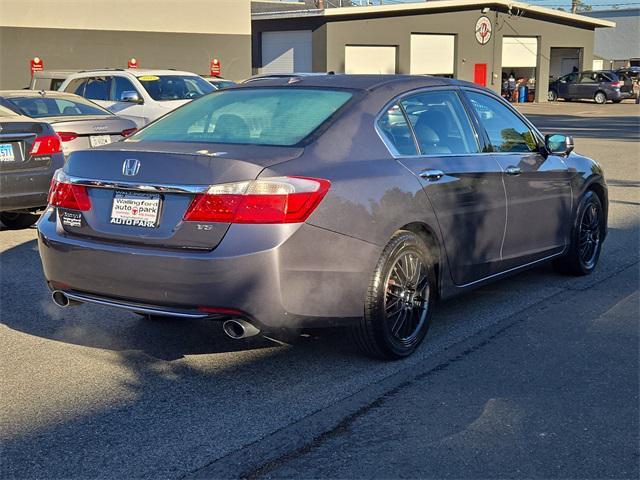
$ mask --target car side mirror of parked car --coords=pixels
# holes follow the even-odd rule
[[[141,99],[136,91],[123,91],[120,98],[120,101],[130,103],[136,103],[140,104],[144,101]]]
[[[545,135],[545,147],[548,153],[558,155],[569,155],[573,151],[574,147],[574,142],[573,137],[560,134]]]

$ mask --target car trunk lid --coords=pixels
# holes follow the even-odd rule
[[[50,133],[49,127],[45,124],[28,120],[22,121],[9,121],[2,119],[0,122],[0,171],[4,173],[27,170],[47,170],[51,164],[51,155],[33,156],[30,154],[37,137]]]
[[[210,185],[251,180],[255,179],[264,168],[300,156],[302,149],[294,148],[165,142],[121,142],[92,150],[74,152],[70,156],[64,170],[71,180],[85,184],[91,204],[90,210],[82,212],[59,209],[60,220],[63,228],[70,234],[92,237],[107,242],[138,244],[161,248],[213,249],[221,241],[228,228],[229,223],[185,222],[183,217],[197,192],[204,192]]]

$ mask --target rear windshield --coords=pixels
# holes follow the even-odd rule
[[[315,130],[352,97],[352,93],[342,90],[312,89],[284,87],[282,88],[250,88],[222,90],[191,103],[171,113],[134,135],[129,141],[141,140],[271,145],[278,146],[289,146],[297,144]]]
[[[24,97],[9,97],[4,100],[8,107],[12,108],[23,114],[32,118],[56,117],[61,116],[81,116],[112,115],[110,112],[89,101],[79,98],[64,98],[52,96],[28,96]]]
[[[192,75],[188,76],[180,75],[144,75],[137,78],[151,97],[155,100],[159,101],[182,100],[194,99],[211,92],[214,91],[214,87],[208,82],[199,76]]]

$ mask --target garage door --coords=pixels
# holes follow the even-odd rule
[[[345,46],[345,73],[350,74],[396,74],[396,46]]]
[[[416,34],[411,34],[411,57],[410,74],[429,74],[454,75],[455,41],[455,35]]]
[[[503,37],[502,67],[537,67],[537,60],[538,42],[536,37]]]
[[[265,73],[270,74],[279,73],[312,72],[312,33],[309,29],[302,31],[294,31],[262,32],[262,67],[259,73]]]

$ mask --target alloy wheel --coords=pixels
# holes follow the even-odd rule
[[[597,258],[600,245],[600,215],[596,204],[590,203],[583,213],[580,223],[578,238],[579,238],[578,252],[582,261],[587,268],[591,268],[594,264]]]
[[[385,286],[385,307],[386,319],[390,334],[393,340],[403,345],[411,344],[419,334],[426,319],[429,306],[429,283],[428,268],[418,254],[414,252],[405,252],[396,259],[389,272]]]

